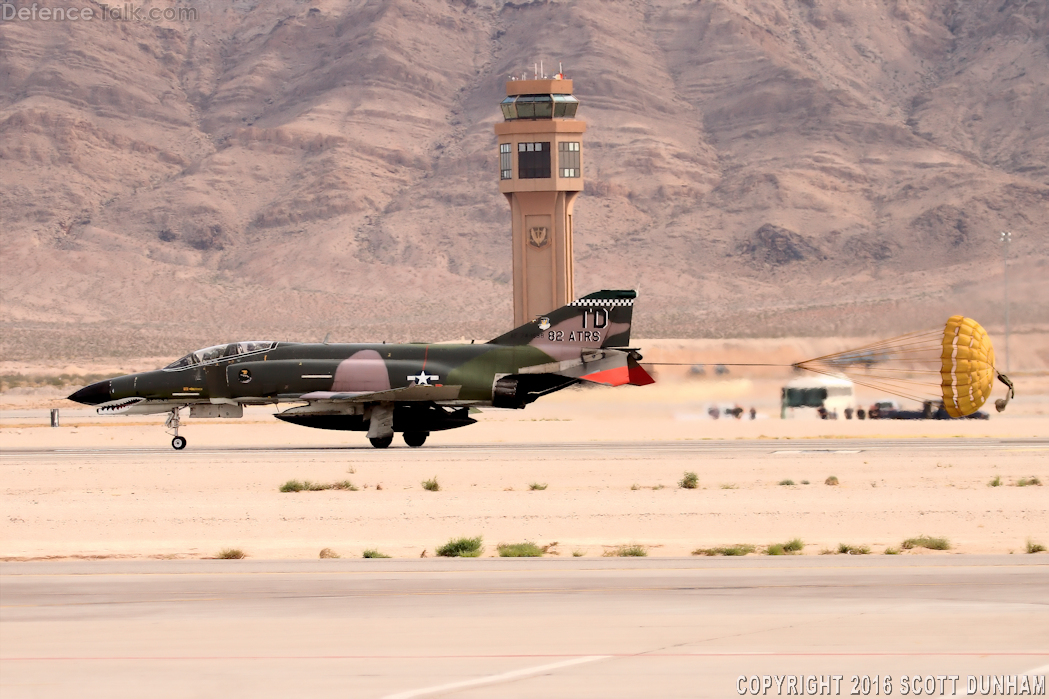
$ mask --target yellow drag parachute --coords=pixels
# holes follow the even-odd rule
[[[941,401],[950,417],[962,417],[975,413],[989,398],[995,376],[1009,388],[1006,398],[996,402],[997,411],[1002,411],[1013,393],[1012,383],[995,369],[993,346],[985,330],[975,320],[957,315],[951,317],[942,329],[912,333],[855,349],[800,362],[793,366],[824,374],[845,374],[856,383],[902,397],[923,401]]]
[[[985,331],[976,321],[956,314],[948,320],[943,332],[940,374],[944,406],[951,417],[961,417],[976,412],[989,397],[995,376],[993,346]]]

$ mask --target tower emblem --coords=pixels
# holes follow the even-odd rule
[[[529,229],[529,243],[536,248],[542,248],[549,242],[548,229],[544,225],[543,227],[533,227]]]

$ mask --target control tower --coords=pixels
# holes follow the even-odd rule
[[[518,326],[574,300],[573,265],[573,209],[575,200],[583,189],[582,135],[586,124],[575,119],[579,102],[572,95],[573,83],[559,74],[552,79],[512,80],[506,83],[507,98],[500,104],[505,121],[494,125],[499,144],[500,190],[510,203],[512,219],[514,319]]]

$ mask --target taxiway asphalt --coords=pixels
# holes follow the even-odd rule
[[[731,559],[464,559],[275,561],[49,561],[0,564],[0,692],[5,697],[428,697],[733,697],[740,676],[841,675],[839,695],[850,695],[856,678],[891,677],[894,697],[900,695],[900,677],[1047,673],[1049,662],[1049,556],[927,556],[913,557],[754,557]]]
[[[257,457],[285,458],[300,454],[314,455],[325,452],[353,452],[359,454],[373,454],[378,458],[394,452],[411,453],[413,458],[434,457],[444,459],[457,456],[470,457],[488,454],[540,455],[552,452],[585,453],[612,457],[629,456],[658,458],[662,455],[699,456],[705,454],[740,455],[856,454],[866,452],[890,454],[923,454],[945,452],[1049,451],[1049,438],[987,438],[923,439],[919,438],[817,439],[745,439],[735,440],[719,439],[659,441],[605,441],[549,443],[449,444],[431,444],[415,450],[400,443],[386,450],[377,450],[367,444],[308,446],[229,445],[223,446],[189,447],[184,455],[215,456],[247,454]],[[2,457],[5,462],[43,458],[54,460],[97,457],[108,458],[126,456],[136,457],[144,454],[182,456],[167,446],[145,447],[41,447],[4,449]]]

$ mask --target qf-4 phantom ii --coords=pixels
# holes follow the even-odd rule
[[[343,344],[252,341],[218,345],[190,353],[162,369],[122,376],[90,385],[69,396],[70,400],[97,407],[98,414],[170,414],[166,422],[175,450],[184,449],[188,441],[178,434],[181,410],[188,407],[190,418],[240,418],[245,405],[299,403],[274,415],[281,420],[313,428],[366,432],[373,447],[387,448],[398,431],[410,447],[421,447],[431,432],[462,427],[477,422],[469,416],[471,407],[522,408],[542,396],[582,382],[609,385],[645,385],[655,382],[641,366],[639,350],[629,347],[634,290],[608,290],[593,293],[483,344]]]

